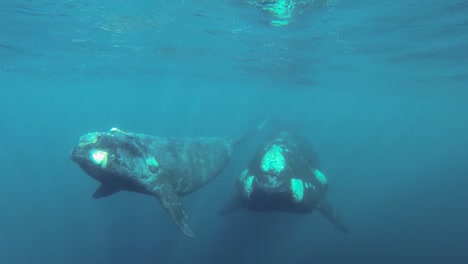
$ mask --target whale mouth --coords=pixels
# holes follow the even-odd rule
[[[80,163],[84,158],[84,153],[83,155],[84,150],[79,144],[74,147],[73,148],[70,153],[71,160],[77,163]]]
[[[274,193],[287,191],[283,188],[285,182],[277,177],[272,175],[265,175],[262,177],[255,177],[255,189],[269,194]]]
[[[279,180],[273,181],[266,183],[259,181],[257,177],[253,182],[253,187],[249,198],[259,201],[262,201],[267,204],[276,204],[276,203],[284,205],[291,203],[300,203],[304,199],[304,195],[306,186],[302,180],[297,178],[293,178],[285,180]]]
[[[78,158],[78,154],[79,150],[78,151],[76,146],[71,150],[70,155],[71,159],[75,162],[77,162]]]

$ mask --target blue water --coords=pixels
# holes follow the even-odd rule
[[[96,1],[34,1],[2,0],[0,4],[0,191],[0,263],[375,263],[468,263],[468,67],[468,2],[451,0],[411,1],[337,1],[331,5],[315,5],[297,14],[293,23],[285,27],[268,26],[269,15],[239,0],[213,1]],[[96,201],[91,196],[98,184],[69,159],[69,152],[82,134],[117,127],[126,130],[162,136],[237,136],[257,125],[266,113],[270,115],[270,123],[259,135],[237,148],[229,165],[215,180],[196,192],[182,198],[197,237],[194,241],[183,236],[153,197],[124,192]],[[306,215],[240,212],[222,218],[216,213],[235,192],[234,183],[260,142],[279,126],[285,126],[307,136],[313,144],[330,183],[329,197],[338,207],[350,227],[350,234],[343,234],[317,212]]]

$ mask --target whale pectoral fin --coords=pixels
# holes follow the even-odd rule
[[[243,208],[243,205],[241,200],[239,196],[236,195],[236,196],[231,197],[229,201],[218,211],[218,215],[222,216],[227,215],[231,213],[235,212]]]
[[[192,238],[196,238],[190,227],[188,215],[186,211],[180,202],[179,198],[175,190],[172,186],[166,185],[168,186],[163,186],[158,190],[156,195],[160,202],[163,207],[178,227],[186,236]]]
[[[330,221],[341,230],[345,233],[349,232],[347,227],[344,222],[341,216],[337,210],[335,206],[326,200],[323,200],[318,207],[318,210]]]
[[[96,190],[92,196],[93,198],[97,199],[109,196],[121,190],[117,187],[109,184],[101,184]]]

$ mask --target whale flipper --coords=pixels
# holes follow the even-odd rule
[[[324,199],[320,204],[317,209],[330,221],[341,230],[345,233],[348,233],[349,231],[342,218],[335,206],[335,205],[331,204],[328,200]]]
[[[93,195],[92,197],[96,199],[103,198],[111,195],[121,190],[120,189],[120,188],[110,184],[101,184],[96,190]]]
[[[170,216],[174,222],[183,233],[187,236],[191,238],[196,238],[190,227],[188,215],[185,209],[181,203],[178,196],[176,191],[172,185],[159,186],[157,193],[155,194],[163,207]]]

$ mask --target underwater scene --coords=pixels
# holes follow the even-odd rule
[[[113,0],[1,0],[0,5],[0,264],[16,264],[233,263],[262,264],[297,263],[393,263],[468,263],[468,1],[454,0],[357,1],[337,0]]]

